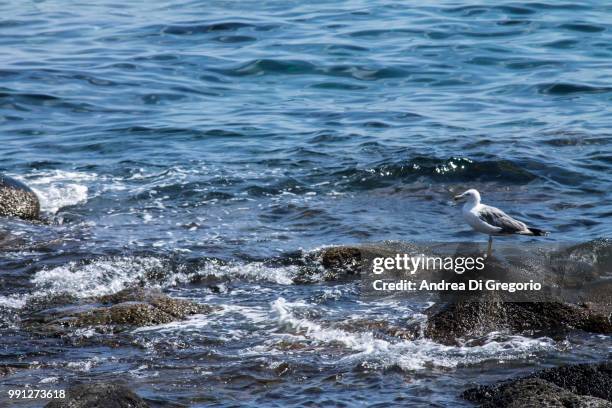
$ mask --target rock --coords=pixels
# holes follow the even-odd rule
[[[172,299],[158,290],[139,289],[126,289],[114,294],[81,300],[69,295],[58,295],[44,299],[31,299],[25,306],[22,321],[25,327],[32,331],[53,332],[61,335],[67,328],[94,327],[110,327],[115,331],[137,327],[167,323],[183,319],[192,314],[212,312],[212,307],[181,299]]]
[[[161,291],[155,290],[147,290],[140,288],[135,289],[126,289],[114,294],[98,297],[97,300],[105,304],[109,304],[118,305],[130,302],[140,302],[149,304],[160,311],[176,318],[183,319],[188,315],[213,311],[211,307],[195,303],[191,301],[180,299],[174,299],[164,295]]]
[[[507,328],[507,319],[506,312],[501,302],[488,300],[480,301],[460,301],[456,303],[450,303],[441,307],[436,305],[426,311],[428,318],[424,332],[424,336],[443,344],[456,344],[458,339],[463,338],[478,337],[494,331],[500,331]]]
[[[8,366],[0,366],[0,377],[2,377],[12,375],[15,371],[16,370],[12,367]]]
[[[566,389],[574,393],[584,395],[589,395],[607,400],[612,402],[612,361],[593,364],[583,364],[564,366],[543,370],[532,375],[532,377],[539,378],[548,381]]]
[[[16,217],[28,220],[34,220],[39,218],[40,212],[40,205],[39,200],[35,193],[26,185],[16,180],[0,174],[0,216]]]
[[[452,254],[454,258],[465,257],[477,258],[482,254],[477,245],[469,243],[426,246],[400,242],[390,242],[325,248],[316,253],[322,275],[318,275],[316,270],[310,273],[304,273],[296,283],[307,283],[310,276],[332,280],[358,275],[363,279],[362,296],[381,296],[372,290],[368,280],[382,277],[395,279],[427,277],[430,282],[444,282],[468,285],[469,281],[528,282],[532,280],[542,284],[542,291],[435,291],[402,295],[412,300],[436,301],[436,306],[427,310],[428,320],[423,335],[444,344],[457,344],[460,339],[478,338],[494,331],[504,331],[529,335],[545,335],[564,334],[571,330],[582,330],[595,333],[612,334],[610,286],[599,271],[608,271],[612,247],[608,241],[595,241],[584,245],[568,248],[555,252],[530,252],[522,249],[504,248],[505,257],[487,259],[483,269],[453,273],[443,269],[426,270],[426,275],[420,270],[414,277],[401,270],[387,269],[383,275],[372,275],[370,269],[372,259],[394,257],[398,254],[437,256]],[[585,288],[586,278],[576,283],[571,272],[578,265],[590,268],[593,278]],[[407,333],[420,333],[420,327],[409,327]],[[585,297],[596,303],[588,305],[579,294],[589,294]],[[569,295],[575,295],[569,298],[575,303],[566,303]]]
[[[329,247],[331,248],[326,248],[321,251],[321,263],[324,268],[334,270],[341,270],[345,271],[349,274],[354,274],[359,273],[359,269],[361,266],[361,262],[362,258],[360,249],[353,247]]]
[[[425,336],[444,344],[455,344],[459,338],[469,338],[478,337],[494,331],[507,331],[529,335],[563,333],[569,330],[582,330],[590,332],[606,334],[612,333],[612,324],[608,314],[592,310],[590,308],[557,302],[540,302],[536,303],[520,302],[502,302],[494,298],[489,298],[473,301],[462,301],[447,304],[441,307],[433,307],[427,311],[428,319]]]
[[[309,284],[323,280],[328,281],[335,281],[340,279],[356,277],[360,275],[363,264],[362,252],[361,248],[353,247],[329,247],[321,250],[314,251],[307,253],[297,252],[284,254],[283,257],[265,261],[267,265],[273,267],[279,267],[294,266],[298,268],[298,272],[292,281],[297,284]]]
[[[473,390],[466,391],[463,395],[464,398],[470,401],[481,404],[481,408],[518,408],[531,407],[554,408],[612,408],[612,403],[596,397],[578,395],[568,391],[547,381],[539,379],[521,379],[510,383],[489,388],[485,387]]]
[[[157,308],[150,304],[141,302],[126,302],[106,307],[99,307],[86,312],[80,313],[63,319],[62,324],[71,327],[78,327],[108,325],[116,325],[145,326],[168,323],[175,320],[172,316]]]
[[[334,280],[342,276],[356,276],[361,275],[363,269],[366,268],[374,257],[393,257],[398,253],[422,253],[422,248],[414,244],[402,243],[385,243],[381,244],[365,244],[357,246],[350,246],[328,247],[314,253],[320,264],[326,272],[326,280]]]
[[[483,407],[506,407],[510,408],[519,407],[608,407],[612,407],[612,363],[608,362],[603,363],[571,365],[553,368],[540,371],[525,377],[488,386],[481,386],[467,390],[461,395],[467,400],[478,403]]]
[[[90,383],[88,384],[82,384],[71,387],[67,390],[65,399],[58,399],[48,403],[44,408],[147,408],[150,406],[137,395],[124,385],[109,383]]]

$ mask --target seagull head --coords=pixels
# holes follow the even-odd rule
[[[475,189],[469,189],[463,193],[455,196],[454,199],[456,201],[464,200],[468,202],[476,203],[476,204],[480,203],[480,193]]]

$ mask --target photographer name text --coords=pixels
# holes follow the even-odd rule
[[[503,291],[511,293],[525,291],[540,291],[543,286],[539,283],[532,280],[528,282],[501,282],[493,280],[469,280],[466,282],[448,282],[443,280],[438,282],[430,282],[426,280],[416,281],[404,279],[400,280],[385,280],[379,279],[372,282],[373,289],[376,291],[406,291],[410,292],[425,291]]]

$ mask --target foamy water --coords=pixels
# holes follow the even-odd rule
[[[41,208],[41,212],[51,215],[55,214],[62,208],[86,203],[88,196],[89,186],[94,181],[100,180],[96,173],[88,173],[69,171],[55,170],[53,171],[38,171],[31,173],[26,176],[22,175],[14,175],[14,177],[25,183],[36,193],[40,200]]]

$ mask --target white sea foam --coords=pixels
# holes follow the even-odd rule
[[[246,320],[251,323],[260,324],[270,320],[269,311],[261,307],[251,307],[229,304],[221,305],[221,310],[214,312],[214,318],[215,322],[224,321],[224,327],[230,327],[238,321]],[[187,318],[186,320],[174,322],[153,326],[140,327],[134,330],[134,333],[151,331],[166,332],[172,332],[179,331],[183,332],[196,331],[211,325],[211,315],[207,314],[196,314]],[[249,332],[233,330],[228,330],[228,337],[232,337],[235,339],[243,337]]]
[[[421,339],[412,341],[400,340],[394,342],[375,338],[373,333],[365,332],[354,333],[348,331],[324,326],[306,318],[300,318],[295,315],[294,310],[308,306],[301,302],[297,303],[287,302],[282,296],[272,303],[272,310],[276,313],[279,325],[290,330],[290,339],[298,339],[317,342],[323,345],[341,344],[353,353],[342,357],[341,361],[355,361],[368,366],[381,367],[397,366],[405,370],[419,370],[430,366],[447,367],[455,367],[459,365],[474,364],[488,359],[509,360],[524,357],[535,352],[554,349],[555,345],[550,338],[531,339],[520,336],[507,336],[502,340],[495,340],[496,334],[492,333],[484,345],[475,347],[449,346],[439,344],[427,339]]]
[[[68,362],[66,365],[66,367],[76,371],[85,372],[87,372],[91,370],[91,368],[99,361],[95,358],[89,360],[87,360]]]
[[[63,292],[72,294],[78,297],[86,297],[97,296],[115,293],[137,282],[146,282],[155,286],[156,284],[147,281],[147,275],[159,271],[165,271],[168,267],[162,260],[154,257],[119,257],[108,259],[101,259],[85,264],[78,262],[71,262],[65,265],[49,269],[43,269],[37,272],[31,280],[36,286],[38,292],[49,293]],[[169,286],[184,278],[181,273],[168,275],[160,286]]]
[[[293,278],[298,272],[297,268],[290,267],[272,268],[261,263],[233,264],[224,265],[215,261],[209,262],[202,268],[193,272],[184,272],[179,268],[173,271],[171,266],[163,258],[151,257],[114,257],[97,259],[89,262],[70,262],[64,265],[51,268],[46,267],[35,273],[31,280],[35,286],[33,291],[29,294],[0,296],[0,306],[15,308],[22,308],[30,297],[56,293],[68,293],[81,298],[112,294],[136,284],[152,287],[168,287],[188,282],[199,276],[211,276],[244,279],[288,285],[293,283]],[[264,288],[251,287],[263,292]]]
[[[24,177],[19,175],[13,176],[28,185],[39,196],[42,211],[49,214],[55,214],[63,207],[81,204],[87,201],[88,197],[88,186],[91,182],[98,179],[97,174],[93,173],[75,172],[57,170],[34,172]]]
[[[27,299],[27,295],[21,295],[14,294],[6,296],[0,296],[0,307],[15,308],[19,309],[23,307],[26,303]]]
[[[213,260],[198,271],[198,275],[205,276],[245,278],[256,281],[265,281],[285,285],[289,285],[293,284],[293,279],[299,274],[299,269],[297,266],[275,267],[271,267],[259,262],[255,262],[244,264],[238,263],[222,264]]]
[[[204,327],[210,325],[210,320],[208,315],[196,314],[197,315],[188,316],[187,319],[168,323],[150,326],[145,326],[134,329],[133,333],[149,332],[153,331],[158,332],[172,332],[179,331],[183,332],[198,331]]]

